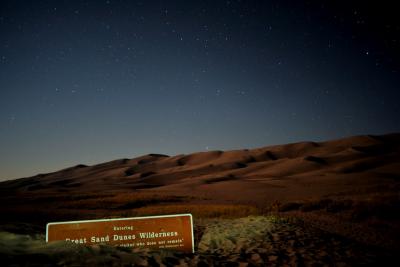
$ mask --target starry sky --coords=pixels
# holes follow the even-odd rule
[[[10,1],[0,1],[0,180],[30,176],[80,164],[94,164],[119,158],[130,158],[149,153],[177,154],[211,150],[241,149],[308,140],[319,141],[359,134],[381,134],[400,131],[399,85],[400,57],[400,24],[391,1],[374,1],[374,5],[360,1],[149,1]]]

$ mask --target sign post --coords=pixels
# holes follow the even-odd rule
[[[57,241],[61,240],[71,242],[78,244],[92,245],[101,243],[106,244],[125,247],[140,248],[165,249],[194,253],[193,223],[191,214],[178,214],[176,215],[169,215],[111,219],[90,220],[80,221],[54,222],[47,224],[46,231],[46,242]]]

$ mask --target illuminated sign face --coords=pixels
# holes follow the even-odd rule
[[[194,252],[193,225],[191,214],[180,214],[176,215],[169,215],[129,218],[111,219],[59,222],[48,223],[46,230],[46,242],[57,241],[61,240],[85,245],[104,244],[135,248],[167,249],[188,252]]]

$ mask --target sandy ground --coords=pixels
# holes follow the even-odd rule
[[[272,216],[252,216],[238,219],[219,219],[203,220],[199,225],[204,231],[200,239],[196,243],[196,252],[192,254],[165,251],[133,250],[102,245],[90,246],[81,246],[70,243],[58,242],[47,244],[43,241],[43,236],[34,236],[18,235],[4,232],[0,233],[0,252],[2,263],[8,266],[267,266],[362,266],[374,264],[385,264],[391,260],[390,253],[371,247],[364,246],[351,240],[312,228],[307,228],[297,222],[292,222]]]

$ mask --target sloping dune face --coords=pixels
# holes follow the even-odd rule
[[[46,209],[56,206],[59,211],[65,209],[70,214],[75,206],[66,204],[67,200],[87,209],[87,214],[95,214],[101,208],[110,210],[123,207],[134,208],[156,203],[174,202],[197,203],[243,204],[266,205],[277,201],[284,202],[335,196],[361,196],[368,193],[378,193],[382,191],[398,192],[400,172],[400,133],[378,136],[359,136],[324,142],[305,142],[243,150],[202,152],[185,155],[170,156],[158,154],[151,154],[131,159],[120,159],[92,166],[80,165],[54,172],[0,183],[3,212],[35,212],[31,209]],[[151,194],[163,196],[150,201],[142,199],[138,203],[117,205],[113,201],[120,197],[121,201],[129,202],[133,195],[137,196],[143,194]],[[91,203],[88,199],[97,196]]]
[[[338,179],[356,173],[362,176],[366,171],[382,176],[395,172],[399,156],[399,146],[400,134],[382,136],[360,136],[320,143],[310,142],[305,142],[247,150],[198,152],[188,155],[178,155],[173,157],[157,154],[151,154],[137,158],[116,160],[92,166],[80,165],[49,174],[40,174],[33,177],[4,182],[0,184],[2,189],[12,192],[28,193],[73,192],[91,192],[100,190],[127,191],[139,189],[166,190],[170,189],[179,190],[190,188],[195,191],[200,190],[204,187],[211,190],[218,183],[222,183],[233,190],[233,184],[241,183],[246,185],[257,184],[257,187],[270,183],[280,185],[289,179],[293,182],[298,181],[303,178],[305,182],[318,177],[319,183],[323,183],[329,177],[334,176]]]

